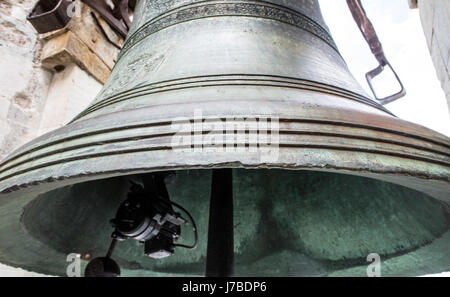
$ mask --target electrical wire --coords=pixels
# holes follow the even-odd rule
[[[195,249],[198,245],[198,233],[195,221],[191,215],[185,208],[178,204],[169,200],[170,201],[167,201],[159,197],[157,197],[157,199],[167,204],[170,204],[178,208],[188,216],[190,221],[191,222],[194,233],[194,242],[192,245],[178,244],[174,244],[174,246],[189,249]]]
[[[190,246],[182,244],[175,244],[176,247],[180,247],[190,249],[195,249],[198,245],[198,233],[197,228],[195,222],[193,218],[187,210],[180,205],[174,202],[170,201],[171,204],[178,208],[186,214],[191,222],[193,228],[195,240],[194,238],[194,244]]]

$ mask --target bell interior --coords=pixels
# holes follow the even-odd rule
[[[444,204],[420,192],[398,185],[365,177],[327,172],[272,169],[233,169],[234,271],[235,276],[310,276],[327,275],[352,267],[367,267],[367,255],[377,252],[384,260],[401,256],[426,245],[438,238],[449,229],[450,215]],[[73,253],[88,254],[93,258],[104,256],[110,243],[113,229],[109,224],[130,188],[129,175],[81,183],[63,187],[40,195],[26,206],[21,220],[28,233],[49,248],[65,254]],[[123,276],[205,276],[212,169],[198,169],[177,171],[176,179],[166,186],[171,200],[181,205],[189,211],[195,220],[199,234],[199,244],[196,250],[177,248],[174,256],[159,260],[152,259],[144,255],[143,245],[133,239],[118,243],[113,258],[120,264]],[[190,243],[194,240],[193,231],[189,226],[183,226],[179,243]],[[411,258],[402,261],[415,261]]]

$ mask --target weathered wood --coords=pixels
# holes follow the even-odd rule
[[[111,71],[109,67],[93,52],[89,48],[86,44],[81,41],[73,32],[69,30],[65,33],[54,38],[48,41],[44,46],[42,54],[42,66],[46,68],[59,70],[63,69],[72,63],[76,64],[89,73],[104,85]]]
[[[113,68],[118,54],[122,44],[123,44],[123,39],[113,30],[109,26],[97,13],[94,17],[94,12],[87,6],[81,3],[81,12],[80,17],[74,17],[65,28],[48,33],[41,36],[44,39],[48,41],[61,35],[69,31],[73,32],[82,42],[106,64],[110,70]]]

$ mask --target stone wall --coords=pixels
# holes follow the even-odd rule
[[[31,11],[37,0],[0,0],[0,161],[15,149],[42,134],[63,126],[84,109],[94,98],[108,77],[114,64],[123,41],[101,18],[84,4],[79,4],[81,8],[79,16],[74,17],[64,29],[54,31],[40,36],[26,19],[27,14]]]
[[[34,4],[35,0],[1,0],[0,5],[0,160],[13,150],[31,140],[38,134],[42,112],[46,103],[48,88],[52,78],[52,73],[40,67],[40,54],[42,47],[42,43],[33,27],[26,20],[26,15]]]
[[[424,31],[431,54],[436,70],[437,74],[447,98],[448,107],[450,112],[450,0],[418,0],[418,6]]]

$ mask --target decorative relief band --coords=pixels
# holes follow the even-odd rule
[[[322,83],[310,81],[292,77],[288,77],[269,75],[243,74],[224,74],[220,75],[214,75],[190,77],[183,78],[151,83],[146,85],[130,87],[126,90],[116,93],[112,96],[108,96],[101,100],[90,106],[75,117],[70,123],[74,122],[87,115],[108,106],[112,105],[141,96],[150,95],[159,93],[186,89],[212,87],[241,86],[247,86],[288,88],[292,89],[305,90],[338,96],[363,103],[374,107],[391,115],[393,115],[390,111],[378,103],[359,94],[343,89]],[[133,73],[130,70],[126,73]]]
[[[285,7],[258,3],[245,3],[241,2],[227,3],[220,2],[218,3],[204,4],[200,6],[189,5],[189,6],[161,16],[145,24],[126,41],[119,55],[119,59],[131,48],[150,35],[167,27],[188,21],[211,17],[226,16],[236,16],[255,17],[269,19],[292,25],[307,31],[322,39],[333,48],[337,51],[337,48],[330,34],[322,27],[313,20],[302,14]]]

